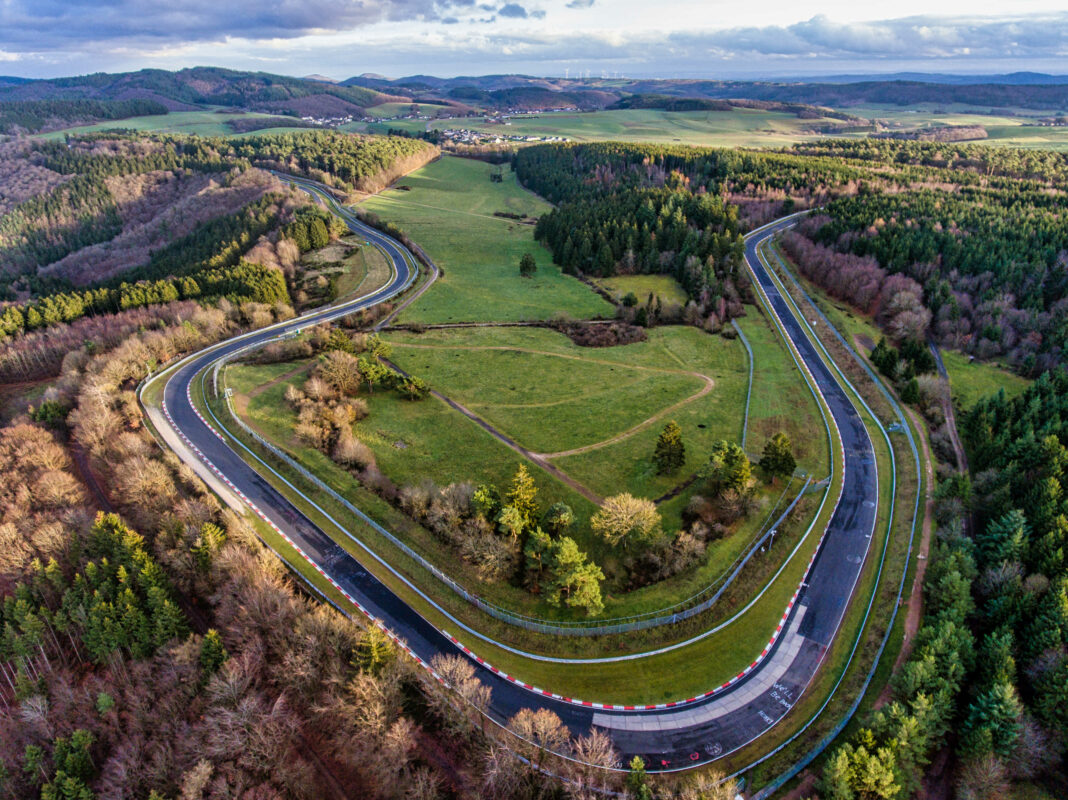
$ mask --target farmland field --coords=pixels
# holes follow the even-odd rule
[[[654,109],[577,112],[558,112],[512,117],[510,125],[488,123],[478,117],[445,119],[431,123],[438,128],[463,128],[501,135],[548,136],[563,136],[576,141],[612,141],[673,143],[706,146],[738,147],[781,146],[820,137],[812,130],[816,125],[831,124],[834,120],[802,120],[791,114],[752,109],[734,109],[729,111],[670,112]]]
[[[401,314],[400,322],[439,323],[448,322],[546,320],[563,313],[578,318],[614,315],[614,308],[577,279],[565,275],[551,261],[550,253],[534,241],[533,226],[511,218],[493,216],[497,212],[533,217],[546,212],[550,205],[520,187],[505,166],[500,184],[489,180],[497,168],[480,161],[445,157],[414,172],[397,182],[410,190],[390,189],[364,200],[359,207],[395,224],[425,249],[444,272],[432,289]],[[537,260],[537,272],[533,278],[521,278],[517,267],[522,254],[530,252]]]
[[[75,127],[40,135],[40,138],[60,138],[66,134],[80,134],[120,129],[142,131],[194,135],[209,137],[227,137],[252,134],[235,134],[233,130],[225,124],[227,120],[266,117],[278,117],[271,115],[254,113],[217,112],[206,110],[198,111],[173,112],[163,115],[154,115],[107,121],[90,125]],[[251,132],[257,134],[301,130],[306,129],[295,127],[276,127]]]

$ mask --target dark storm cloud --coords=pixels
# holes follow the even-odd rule
[[[524,19],[528,17],[528,11],[522,6],[515,3],[509,3],[501,7],[498,12],[501,17],[510,18],[520,18]]]
[[[280,0],[266,3],[261,0],[194,0],[178,3],[155,0],[66,0],[6,0],[0,3],[0,47],[15,51],[23,49],[38,51],[65,47],[74,42],[121,42],[131,44],[189,43],[215,41],[236,37],[254,39],[291,38],[322,31],[343,31],[385,21],[430,20],[439,22],[453,15],[447,12],[472,6],[474,0]]]

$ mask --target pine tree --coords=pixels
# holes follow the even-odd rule
[[[519,264],[519,272],[522,277],[531,277],[535,274],[537,267],[535,258],[532,253],[526,252],[521,258]]]
[[[378,676],[381,671],[395,656],[395,650],[393,642],[381,628],[374,624],[369,624],[361,636],[353,657],[352,664],[363,672]]]
[[[674,474],[685,462],[685,450],[680,427],[675,421],[669,421],[663,429],[657,440],[654,456],[658,474]]]
[[[537,487],[525,464],[520,463],[513,478],[511,486],[506,496],[507,504],[516,509],[526,527],[532,526],[537,516]]]
[[[217,630],[209,629],[202,640],[199,658],[201,668],[206,676],[214,674],[229,657],[229,655]]]
[[[766,442],[759,465],[764,472],[771,476],[787,477],[792,475],[796,467],[796,461],[792,453],[791,442],[785,433],[779,432]]]

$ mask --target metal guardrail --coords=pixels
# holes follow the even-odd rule
[[[385,528],[284,451],[260,435],[236,413],[226,392],[219,393],[218,372],[231,361],[260,345],[239,349],[213,365],[212,383],[215,397],[223,397],[230,417],[246,435],[314,486],[328,495],[372,528],[389,542],[465,600],[480,610],[500,620],[535,632],[559,635],[586,636],[631,632],[683,621],[708,610],[715,604],[741,571],[788,517],[812,484],[812,478],[808,477],[795,497],[769,528],[767,523],[778,504],[772,510],[755,542],[741,558],[732,563],[725,581],[711,596],[696,604],[672,613],[648,612],[657,616],[585,623],[562,624],[514,613],[490,602],[470,591]],[[714,583],[691,598],[688,602],[715,587]]]
[[[749,421],[750,403],[754,378],[754,354],[748,341],[741,329],[736,320],[732,319],[731,323],[739,338],[744,346],[748,356],[748,387],[746,397],[743,426],[741,445],[742,449],[746,450],[746,445]]]
[[[783,272],[803,298],[808,302],[845,349],[864,370],[894,410],[906,435],[914,458],[919,479],[908,548],[901,580],[885,633],[861,689],[838,724],[807,753],[787,770],[774,779],[753,796],[752,800],[765,800],[814,761],[842,732],[855,714],[865,696],[879,666],[879,662],[892,634],[905,585],[912,553],[920,502],[919,488],[922,484],[921,465],[919,455],[911,429],[900,406],[881,380],[855,351],[800,284],[778,255],[774,253]],[[807,729],[827,707],[846,675],[849,663],[820,709],[789,739],[746,768],[748,770],[784,749]],[[850,654],[850,663],[860,643],[859,635]],[[848,385],[852,386],[831,358],[831,362]],[[875,598],[874,590],[868,611],[869,615]],[[880,426],[877,418],[869,407],[869,412]],[[867,406],[854,387],[858,398]]]

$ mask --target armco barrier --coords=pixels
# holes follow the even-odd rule
[[[733,564],[727,579],[710,597],[685,609],[653,617],[631,619],[625,622],[604,622],[600,624],[564,625],[516,614],[493,604],[472,593],[382,526],[281,449],[261,436],[237,415],[228,396],[226,404],[230,419],[236,423],[246,435],[305,479],[374,529],[379,534],[469,603],[486,613],[500,620],[535,632],[559,635],[601,635],[634,631],[680,622],[711,609],[745,566],[775,532],[793,510],[812,483],[811,476],[807,479],[793,500],[771,526],[766,528],[749,550]],[[218,398],[218,370],[226,363],[253,348],[246,348],[215,364],[213,372],[213,388]]]
[[[896,601],[893,605],[889,622],[870,669],[861,688],[841,721],[805,755],[753,796],[753,800],[765,800],[814,761],[841,733],[857,711],[873,679],[883,653],[892,633],[906,581],[913,548],[921,494],[917,491],[906,559]],[[784,273],[798,292],[815,310],[826,326],[866,372],[892,407],[907,437],[914,459],[918,477],[920,476],[921,463],[911,428],[900,406],[881,380],[855,351],[807,293],[775,252],[774,254]],[[860,642],[859,636],[850,654],[849,661],[832,690],[821,706],[805,725],[786,741],[735,775],[741,774],[778,753],[803,733],[822,713],[830,703],[845,677]],[[864,402],[834,361],[829,359],[840,376]],[[817,344],[827,353],[821,342],[814,334]],[[804,315],[800,314],[798,318],[804,321]],[[875,415],[868,409],[874,419]]]
[[[747,353],[748,359],[748,384],[744,415],[741,445],[744,451],[746,447],[749,419],[750,404],[752,392],[754,376],[754,354],[748,341],[741,329],[736,320],[731,320],[732,325],[743,345]]]

